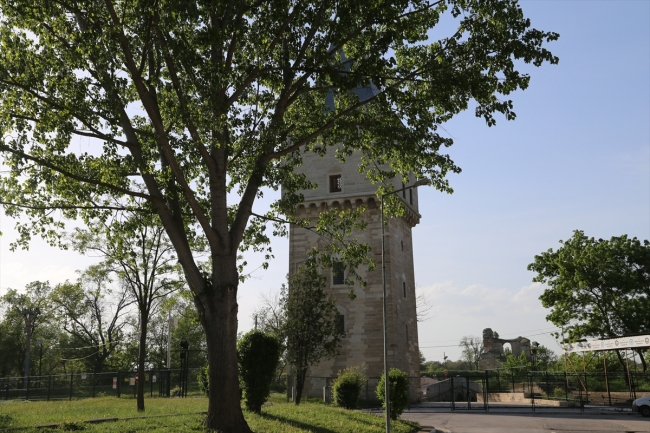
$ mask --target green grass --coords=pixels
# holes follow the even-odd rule
[[[80,429],[85,432],[118,432],[122,433],[149,432],[201,432],[205,430],[200,426],[204,416],[196,413],[207,411],[207,399],[203,398],[172,399],[156,398],[146,400],[146,413],[138,413],[135,408],[135,401],[108,397],[75,401],[51,402],[1,402],[0,407],[0,428],[13,427],[26,427],[54,423],[65,423],[64,428],[50,430],[55,431],[67,430],[72,431]],[[274,394],[262,410],[262,415],[243,412],[253,432],[292,433],[379,433],[384,431],[383,418],[366,413],[346,410],[314,401],[304,401],[298,406],[287,402],[282,394]],[[417,431],[418,424],[406,421],[393,422],[393,432],[398,433],[409,433]],[[82,422],[89,419],[137,417],[145,415],[153,418],[126,420],[96,424],[87,424]],[[48,432],[48,430],[29,429],[24,431]],[[172,414],[180,416],[156,417],[152,416]]]

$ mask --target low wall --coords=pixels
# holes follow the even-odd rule
[[[527,405],[532,404],[532,399],[523,393],[488,393],[488,403],[504,403],[527,404]],[[574,407],[576,403],[559,400],[553,400],[539,399],[535,398],[535,404],[539,405],[561,407]],[[483,402],[483,394],[477,394],[477,402]]]

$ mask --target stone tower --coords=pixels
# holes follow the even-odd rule
[[[310,152],[303,156],[303,165],[297,169],[318,185],[316,190],[303,191],[305,202],[296,209],[298,217],[309,218],[315,223],[321,211],[333,208],[352,209],[362,205],[367,209],[362,216],[368,224],[365,231],[356,235],[359,240],[370,245],[372,258],[377,265],[373,271],[359,270],[367,284],[364,288],[355,287],[356,299],[351,300],[348,295],[350,287],[342,283],[345,276],[333,271],[329,272],[326,289],[332,296],[342,317],[342,326],[344,334],[340,356],[324,361],[309,370],[303,395],[317,397],[322,395],[327,378],[334,378],[340,369],[365,364],[369,378],[368,389],[362,391],[360,399],[376,400],[375,391],[377,380],[383,372],[383,335],[380,202],[376,194],[376,188],[363,173],[359,173],[360,156],[356,154],[349,157],[343,165],[334,156],[334,151],[330,150],[324,158]],[[407,372],[411,379],[411,400],[419,399],[419,353],[416,308],[412,229],[419,221],[417,190],[415,188],[398,194],[406,205],[406,216],[398,218],[390,218],[385,228],[386,240],[387,308],[388,350],[389,369],[395,367]],[[321,241],[317,234],[293,225],[290,229],[290,273],[294,273],[298,265],[305,260],[307,251]],[[401,182],[396,181],[394,186],[397,190],[402,187]]]

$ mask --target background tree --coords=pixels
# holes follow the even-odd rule
[[[478,365],[480,357],[483,352],[483,343],[482,338],[470,335],[468,336],[463,336],[458,345],[462,348],[462,359],[468,363],[474,369],[478,370]]]
[[[416,316],[418,322],[423,322],[429,319],[429,313],[433,306],[430,301],[430,297],[428,294],[422,293],[416,285]]]
[[[157,217],[138,212],[121,213],[121,218],[115,218],[110,223],[96,222],[87,229],[77,229],[71,239],[73,247],[81,253],[96,253],[103,259],[103,266],[115,273],[129,290],[131,296],[138,308],[138,331],[139,349],[137,367],[139,377],[145,377],[145,363],[147,356],[147,334],[150,317],[158,308],[160,304],[167,296],[181,288],[183,284],[179,279],[176,258],[173,247],[169,242],[163,227],[157,224]],[[144,411],[144,379],[137,382],[137,411]]]
[[[563,245],[555,251],[551,249],[536,256],[534,262],[528,265],[528,269],[537,273],[533,280],[549,286],[540,297],[543,306],[551,310],[546,319],[564,330],[566,343],[589,337],[609,338],[650,332],[650,324],[647,319],[650,315],[650,242],[629,238],[625,235],[607,240],[590,238],[577,229],[569,240],[559,242]],[[625,362],[617,350],[619,361],[624,368]],[[648,367],[641,355],[644,372]]]
[[[64,335],[60,340],[65,359],[83,359],[84,369],[98,373],[104,371],[111,356],[118,350],[118,345],[122,344],[127,324],[128,307],[132,304],[128,290],[124,285],[112,286],[109,270],[101,265],[94,265],[82,272],[77,283],[67,282],[57,285],[49,297]]]
[[[286,338],[287,361],[295,371],[296,381],[296,393],[295,402],[297,406],[300,402],[308,368],[313,365],[338,353],[341,337],[337,324],[338,311],[330,296],[324,292],[326,279],[318,270],[311,260],[299,266],[298,270],[289,279],[289,287],[282,290],[282,304],[286,320],[284,328],[284,334]]]
[[[251,0],[213,2],[122,0],[59,2],[21,0],[0,0],[2,55],[0,62],[0,149],[8,171],[0,180],[0,201],[9,217],[27,216],[30,222],[18,224],[23,246],[35,232],[58,244],[62,224],[51,211],[58,208],[65,218],[104,219],[117,210],[130,209],[157,214],[177,254],[207,337],[211,385],[220,391],[210,394],[206,426],[226,433],[249,431],[238,401],[236,341],[241,252],[253,247],[271,257],[266,227],[274,223],[279,234],[287,231],[278,221],[289,219],[301,198],[299,190],[315,187],[292,170],[302,162],[302,152],[324,153],[337,144],[340,160],[357,150],[363,154],[362,170],[386,192],[394,178],[429,177],[436,188],[450,192],[445,175],[460,170],[441,150],[453,141],[436,133],[439,126],[475,102],[475,114],[493,126],[495,112],[514,120],[513,104],[507,95],[529,86],[530,77],[517,71],[517,64],[559,61],[543,46],[559,35],[532,29],[516,0],[497,0],[309,2],[285,0],[265,3]],[[264,214],[253,213],[253,204],[266,188],[277,189],[282,184],[284,194]],[[341,254],[351,271],[365,261],[367,248],[355,244],[350,253]],[[191,246],[200,237],[209,249],[209,268],[200,265]],[[339,216],[355,217],[355,212],[335,213],[322,216],[315,230],[323,234]],[[372,97],[361,100],[351,91],[361,83],[375,88]],[[453,24],[439,40],[429,35],[440,20]],[[89,152],[80,151],[76,145],[80,138],[89,143]],[[128,198],[141,198],[149,204],[136,207]],[[394,196],[387,204],[394,208],[399,201]],[[340,247],[326,254],[340,254]]]
[[[536,361],[535,362],[536,368],[543,371],[552,369],[554,365],[558,362],[558,356],[552,350],[548,348],[541,344],[537,349],[535,356]]]
[[[35,354],[38,349],[35,341],[42,340],[45,348],[57,343],[57,325],[54,320],[48,299],[51,289],[49,282],[34,281],[26,285],[24,293],[20,293],[13,289],[8,289],[6,294],[0,298],[0,303],[3,313],[2,321],[0,326],[0,373],[4,376],[25,376],[25,370],[24,366],[26,351],[26,323],[22,311],[27,308],[40,310],[40,314],[36,315],[31,321],[31,344],[30,373],[34,376]],[[49,366],[46,371],[50,370],[52,366],[50,360],[46,358],[46,362]],[[46,355],[51,351],[46,350]]]

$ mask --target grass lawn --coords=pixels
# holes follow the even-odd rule
[[[135,400],[107,397],[74,401],[48,402],[0,402],[0,429],[11,427],[32,427],[36,425],[55,423],[65,423],[62,429],[54,429],[50,431],[73,430],[82,430],[88,432],[116,432],[125,433],[148,432],[202,432],[201,422],[204,416],[196,412],[207,411],[207,398],[170,399],[160,398],[146,399],[146,413],[138,413],[135,408]],[[263,407],[261,416],[247,412],[243,412],[253,432],[288,433],[380,433],[384,431],[384,418],[365,413],[345,410],[334,406],[312,401],[303,401],[300,406],[288,403],[282,394],[273,394],[267,404]],[[417,424],[406,421],[393,422],[393,432],[398,433],[410,433],[418,430]],[[149,416],[153,418],[124,420],[97,424],[87,424],[82,421],[99,418],[122,418],[140,416]],[[29,429],[21,431],[31,431],[45,432],[50,429]],[[157,415],[179,415],[155,417]]]

